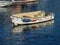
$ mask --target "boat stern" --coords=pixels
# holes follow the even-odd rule
[[[20,24],[18,23],[22,24],[23,22],[21,18],[11,16],[10,19],[11,17],[12,23],[16,24]]]

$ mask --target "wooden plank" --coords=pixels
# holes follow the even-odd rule
[[[40,14],[40,16],[44,16],[45,14],[45,12],[37,11],[33,12],[29,12],[23,13],[15,14],[12,16],[17,17],[21,17],[22,19],[23,16],[32,17],[32,18],[36,15]]]

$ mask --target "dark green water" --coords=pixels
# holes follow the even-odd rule
[[[40,3],[34,6],[32,5],[33,6],[28,6],[30,7],[29,10],[27,10],[28,11],[43,10],[47,12],[46,13],[50,12],[54,12],[55,13],[54,17],[55,15],[55,19],[52,21],[50,21],[42,23],[29,25],[21,25],[16,27],[12,27],[12,23],[10,18],[12,10],[11,12],[5,11],[8,9],[4,10],[6,9],[1,9],[0,7],[0,45],[60,45],[60,22],[59,17],[60,19],[59,12],[59,8],[57,7],[60,7],[59,4],[60,4],[59,0],[40,0]],[[34,7],[36,8],[33,9],[31,8]],[[26,8],[25,10],[26,12]],[[36,6],[37,7],[35,7],[35,6]]]

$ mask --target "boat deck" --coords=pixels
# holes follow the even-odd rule
[[[31,17],[32,18],[36,15],[40,15],[40,17],[45,16],[45,12],[37,11],[33,11],[35,12],[29,12],[23,13],[15,14],[11,15],[15,17],[20,17],[20,18],[24,16]]]

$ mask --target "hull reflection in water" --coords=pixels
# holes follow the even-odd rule
[[[24,25],[18,26],[13,28],[13,33],[18,33],[30,30],[32,31],[33,30],[39,30],[44,28],[45,27],[52,26],[54,22],[54,20],[52,20],[47,22],[35,24],[29,25]]]

